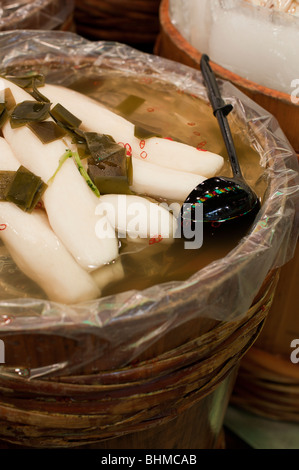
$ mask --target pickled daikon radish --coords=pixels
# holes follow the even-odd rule
[[[51,300],[68,304],[74,303],[99,297],[100,291],[89,273],[82,269],[54,233],[49,224],[45,212],[39,209],[34,210],[31,214],[25,212],[11,202],[0,201],[0,224],[2,225],[1,238],[16,264],[25,274],[42,288]],[[6,141],[0,137],[0,170],[9,170],[14,171],[18,169],[19,163]]]
[[[42,88],[44,94],[54,103],[60,103],[79,118],[86,129],[110,135],[114,138],[116,142],[128,143],[132,151],[132,156],[141,160],[178,171],[194,173],[206,178],[214,176],[221,170],[224,162],[223,157],[217,154],[208,151],[202,152],[193,147],[186,144],[157,137],[152,137],[143,141],[135,136],[134,132],[135,126],[130,122],[124,118],[109,110],[99,103],[92,99],[74,90],[55,85],[45,84]],[[142,150],[140,146],[142,141]]]
[[[171,241],[175,234],[177,227],[177,221],[170,210],[162,205],[153,202],[143,197],[133,195],[117,194],[103,195],[97,207],[97,213],[101,214],[105,213],[110,223],[116,230],[120,237],[126,236],[135,240],[139,238],[143,239],[155,237],[159,237],[164,240]]]
[[[118,243],[114,230],[110,226],[109,235],[104,239],[100,239],[95,232],[95,228],[98,218],[95,213],[95,209],[99,201],[97,197],[90,189],[80,174],[73,160],[69,158],[63,165],[45,192],[43,198],[50,225],[59,238],[82,267],[88,270],[95,269],[115,259],[118,255]],[[12,128],[9,121],[3,125],[3,133],[5,138],[10,145],[20,164],[39,176],[47,183],[58,167],[60,158],[65,152],[66,148],[74,148],[70,138],[65,137],[46,144],[42,143],[36,135],[26,126]],[[0,89],[10,88],[16,103],[21,103],[31,97],[28,93],[16,85],[4,79],[0,79]]]
[[[180,209],[180,205],[196,185],[219,172],[224,162],[222,156],[207,151],[202,152],[189,145],[150,135],[140,137],[134,124],[90,98],[75,91],[59,86],[46,84],[41,87],[42,95],[35,87],[33,96],[11,81],[0,78],[0,92],[4,91],[15,106],[2,112],[2,130],[6,143],[1,137],[0,146],[3,158],[0,162],[0,170],[17,171],[21,168],[39,177],[47,186],[41,195],[45,210],[32,210],[30,214],[10,202],[1,202],[0,222],[6,226],[1,236],[16,263],[24,273],[42,287],[52,301],[70,303],[96,298],[105,284],[108,270],[111,281],[116,274],[121,279],[124,274],[118,251],[119,243],[117,236],[131,239],[156,237],[172,242],[177,228],[176,216]],[[149,200],[148,196],[165,199],[178,205],[174,211]],[[138,213],[138,224],[134,226],[134,208]],[[29,123],[24,118],[24,111],[29,117]],[[133,222],[127,219],[128,215],[133,217]]]

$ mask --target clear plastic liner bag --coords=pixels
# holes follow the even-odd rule
[[[182,0],[170,0],[169,6],[170,18],[172,22],[185,39],[200,52],[208,54],[211,60],[230,71],[257,84],[283,92],[289,95],[293,92],[293,81],[299,77],[299,71],[297,57],[297,46],[299,39],[299,20],[298,16],[299,6],[298,2],[286,2],[234,0],[225,1],[217,0],[186,1]]]
[[[101,298],[72,305],[65,305],[50,301],[36,285],[27,284],[25,277],[16,267],[2,245],[0,263],[0,338],[14,338],[15,348],[36,336],[36,351],[49,350],[50,363],[33,365],[30,371],[20,368],[17,373],[27,375],[31,378],[76,371],[98,359],[103,367],[120,367],[132,361],[160,338],[191,320],[207,319],[232,322],[244,318],[268,273],[278,268],[292,258],[298,237],[298,204],[299,186],[297,157],[275,119],[228,82],[219,81],[224,99],[234,105],[230,118],[234,135],[239,144],[258,157],[260,173],[255,183],[262,201],[262,207],[251,229],[222,256],[217,256],[184,278],[167,278],[144,288],[124,287],[118,292],[105,295]],[[114,82],[130,84],[128,94],[138,82],[147,97],[154,88],[153,96],[163,96],[168,104],[163,108],[163,97],[160,105],[162,119],[179,121],[176,128],[177,138],[188,139],[181,124],[184,116],[189,131],[195,126],[179,107],[183,99],[190,100],[190,112],[204,121],[206,117],[197,113],[201,103],[209,109],[206,92],[200,72],[180,64],[156,56],[145,54],[120,43],[102,42],[90,42],[73,33],[37,31],[2,32],[0,39],[1,74],[26,72],[33,69],[45,74],[46,82],[74,88],[80,82],[82,91],[88,92],[89,83],[100,84],[102,103],[113,108],[122,98],[122,87],[114,89]],[[55,357],[61,340],[67,343],[63,359]],[[171,106],[170,90],[175,93],[174,106],[177,112],[172,118],[167,106]],[[165,259],[159,251],[154,264],[162,271]],[[212,148],[223,150],[219,133],[217,138],[210,140]],[[140,269],[139,277],[148,276],[147,268],[137,263],[134,269]],[[251,168],[249,163],[248,168],[249,180]],[[90,93],[93,98],[99,95]]]
[[[70,30],[72,26],[74,7],[74,0],[69,0],[65,1],[59,0],[2,0],[0,7],[0,31],[19,29],[37,29],[56,30],[54,29]]]

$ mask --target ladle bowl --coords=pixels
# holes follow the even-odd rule
[[[222,99],[215,76],[209,64],[209,56],[203,55],[201,59],[201,69],[205,84],[207,88],[210,102],[212,106],[214,115],[218,121],[230,161],[233,173],[233,177],[227,177],[223,176],[208,178],[194,188],[187,197],[182,206],[180,215],[182,224],[191,223],[203,223],[203,232],[211,231],[214,232],[218,229],[223,228],[227,230],[232,229],[239,225],[242,230],[249,228],[256,216],[260,208],[260,203],[259,199],[255,193],[249,186],[242,175],[231,133],[227,120],[227,116],[233,108],[231,104],[226,104]],[[196,207],[202,203],[202,211],[196,211]]]
[[[246,231],[255,218],[260,208],[260,204],[255,194],[243,181],[232,178],[222,177],[215,177],[207,179],[197,186],[189,195],[186,199],[182,207],[181,214],[183,224],[203,223],[203,233],[216,233],[223,234],[225,229],[226,233],[232,229],[239,228],[241,233]],[[202,204],[202,212],[196,212],[196,205]],[[195,231],[195,224],[191,229]]]

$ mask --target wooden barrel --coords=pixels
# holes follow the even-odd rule
[[[75,8],[75,19],[77,32],[88,39],[95,40],[115,41],[127,44],[145,50],[152,51],[159,31],[159,10],[160,0],[129,0],[124,2],[123,0],[77,0]]]
[[[266,279],[250,309],[242,320],[231,322],[218,322],[207,319],[193,321],[167,334],[135,361],[120,369],[104,367],[102,359],[92,364],[92,368],[75,375],[53,376],[31,379],[27,375],[29,367],[49,364],[62,362],[73,353],[84,354],[84,350],[103,346],[98,340],[91,327],[81,327],[79,332],[63,326],[45,332],[32,330],[27,333],[0,336],[4,339],[7,359],[0,371],[0,437],[4,449],[13,446],[41,448],[73,448],[82,447],[109,449],[118,448],[205,449],[222,447],[222,424],[240,359],[253,344],[261,330],[272,301],[279,273],[274,270]],[[20,364],[20,357],[24,357],[23,366],[16,369],[15,364]],[[106,354],[108,359],[114,352],[108,348]],[[80,345],[73,339],[80,336]]]
[[[0,20],[0,31],[5,31],[19,29],[54,30],[73,31],[75,30],[73,14],[74,16],[74,7],[73,0],[66,2],[59,0],[42,0],[37,2],[36,0],[28,0],[25,6],[23,5],[18,6],[17,11],[14,7],[11,11],[8,6]]]
[[[244,78],[226,69],[215,63],[211,62],[211,66],[218,77],[230,81],[244,93],[269,112],[278,120],[280,126],[296,152],[299,154],[299,103],[295,103],[291,96],[285,93],[265,87]],[[155,47],[155,53],[159,55],[182,63],[200,70],[201,53],[186,40],[172,23],[169,14],[169,0],[162,0],[160,7],[160,33],[157,39]]]
[[[223,447],[222,424],[238,367],[242,358],[258,338],[272,303],[279,276],[279,269],[269,271],[247,312],[236,320],[213,320],[213,311],[206,317],[197,315],[198,305],[183,303],[184,320],[177,326],[165,327],[165,315],[175,315],[169,296],[145,318],[134,305],[123,315],[106,325],[106,336],[102,337],[94,323],[87,321],[57,321],[45,327],[37,327],[36,318],[42,313],[33,307],[26,312],[27,326],[21,332],[9,327],[10,318],[0,317],[8,326],[1,325],[1,338],[5,344],[5,363],[0,368],[0,437],[5,447],[64,448],[96,448],[100,449],[143,448],[190,448],[209,449]],[[56,77],[61,69],[86,71],[95,61],[95,56],[80,57],[71,55],[61,61],[51,55],[46,65],[37,59],[25,61],[21,58],[18,71],[34,70],[41,72],[51,66]],[[132,318],[137,332],[135,344],[140,340],[138,327],[148,321],[147,336],[151,337],[158,327],[162,328],[155,341],[132,360],[124,361],[125,346],[113,341],[116,327],[123,338],[132,326]],[[242,268],[248,264],[252,266],[248,256],[241,255],[242,243],[236,256],[242,261]],[[239,265],[227,271],[224,281],[234,272],[236,280],[240,276]],[[246,253],[252,253],[252,241],[249,236],[246,247]],[[217,274],[215,284],[220,285],[224,279]],[[271,178],[269,192],[277,186]],[[152,315],[158,319],[153,327]],[[51,317],[52,309],[43,318]],[[11,69],[15,70],[15,64],[10,64]],[[103,70],[105,63],[98,66]],[[283,159],[278,159],[281,167]],[[287,202],[284,196],[282,205]]]

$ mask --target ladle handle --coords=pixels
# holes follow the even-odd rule
[[[217,118],[219,125],[229,157],[233,173],[235,177],[242,178],[242,173],[239,164],[230,128],[226,117],[233,108],[232,104],[226,104],[222,98],[214,73],[211,68],[209,62],[209,57],[204,53],[201,58],[200,65],[203,78],[208,91],[209,98],[213,111],[215,117]]]

